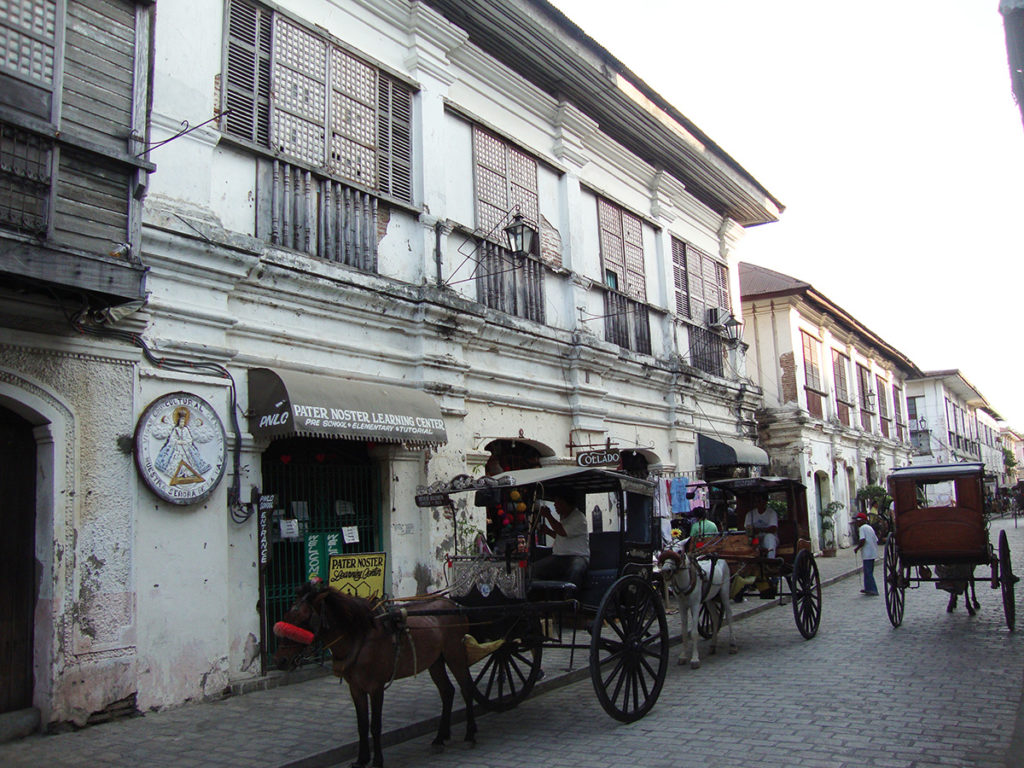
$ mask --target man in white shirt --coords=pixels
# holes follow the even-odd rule
[[[856,515],[855,522],[858,528],[858,535],[859,539],[854,549],[855,552],[862,550],[864,587],[860,593],[871,596],[878,596],[877,585],[873,574],[875,562],[878,552],[878,543],[875,531],[868,523],[868,516],[862,512]]]
[[[762,500],[757,507],[749,511],[746,518],[745,527],[749,535],[757,538],[760,557],[774,558],[776,554],[778,525],[778,514],[767,505],[766,501]]]
[[[553,501],[558,518],[546,506],[542,508],[542,518],[537,531],[554,537],[552,554],[535,562],[532,568],[532,578],[536,580],[559,580],[571,582],[581,589],[589,563],[590,552],[587,520],[583,512],[576,508],[570,499],[564,496],[556,496]]]

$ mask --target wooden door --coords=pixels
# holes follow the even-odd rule
[[[36,447],[30,423],[7,409],[0,408],[0,594],[5,598],[0,601],[0,713],[22,709],[32,706],[33,622],[37,588],[35,578],[35,499]]]

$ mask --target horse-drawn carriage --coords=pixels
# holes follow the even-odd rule
[[[666,676],[669,649],[668,627],[653,562],[662,542],[659,521],[653,514],[653,482],[605,469],[559,466],[506,472],[494,477],[470,478],[465,475],[423,490],[416,498],[420,506],[455,508],[453,496],[466,494],[494,520],[508,510],[517,511],[512,524],[492,535],[491,554],[474,553],[449,557],[451,598],[471,621],[473,638],[483,646],[497,646],[471,668],[474,700],[493,710],[505,710],[515,706],[529,694],[540,675],[544,648],[570,649],[570,661],[577,650],[588,650],[591,679],[601,706],[614,718],[628,723],[645,715],[656,703]],[[533,579],[530,565],[548,552],[536,544],[540,505],[560,497],[569,498],[580,511],[602,506],[618,522],[612,529],[589,533],[590,562],[582,583]]]
[[[754,477],[710,481],[707,485],[713,511],[711,516],[721,529],[721,533],[700,537],[692,543],[702,554],[726,560],[733,578],[752,579],[761,597],[783,601],[790,599],[796,625],[802,636],[809,640],[817,634],[821,615],[821,585],[818,569],[811,548],[805,486],[797,480],[783,477]],[[777,542],[774,556],[765,556],[759,542],[744,529],[749,512],[764,508],[769,501],[778,502]],[[702,606],[698,628],[701,635],[706,638],[712,635],[713,619]]]
[[[888,616],[893,626],[898,627],[903,619],[906,588],[918,588],[921,583],[936,582],[938,586],[955,591],[949,606],[954,605],[956,591],[962,591],[970,609],[977,604],[974,592],[976,581],[988,581],[993,589],[1001,589],[1007,627],[1012,631],[1015,625],[1014,585],[1018,579],[1012,572],[1010,553],[1005,531],[1000,532],[997,554],[990,541],[984,490],[984,465],[979,463],[904,467],[893,470],[888,477],[889,492],[894,501],[894,532],[886,546],[883,571],[885,600]],[[990,575],[980,578],[974,576],[975,567],[990,567]]]

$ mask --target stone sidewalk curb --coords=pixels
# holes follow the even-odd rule
[[[357,756],[358,740],[354,739],[346,743],[290,761],[278,764],[275,768],[325,768],[350,761]],[[439,715],[389,729],[385,726],[382,736],[382,745],[384,749],[409,740],[435,733],[441,720]],[[535,698],[545,693],[590,678],[589,667],[585,664],[574,669],[548,675],[536,684],[529,698]],[[735,622],[777,607],[785,607],[777,600],[766,600],[734,613]],[[822,589],[861,573],[860,566],[821,580]],[[465,708],[455,708],[452,714],[452,725],[465,722]],[[681,634],[671,635],[670,641],[673,646],[681,644]],[[458,749],[458,742],[453,740],[448,749]],[[577,653],[586,656],[586,650]],[[487,713],[480,711],[481,716]]]

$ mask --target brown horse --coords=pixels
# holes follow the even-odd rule
[[[305,646],[290,637],[297,635],[293,627],[309,630],[333,656],[333,673],[346,681],[356,710],[359,739],[358,757],[352,768],[363,768],[370,763],[369,731],[373,739],[373,767],[383,766],[381,735],[383,694],[390,681],[410,676],[427,669],[441,696],[442,717],[433,746],[440,749],[449,738],[454,689],[445,669],[446,664],[458,682],[466,707],[466,742],[475,742],[476,727],[473,711],[472,686],[464,640],[469,625],[452,601],[441,599],[420,603],[408,615],[396,610],[377,614],[366,600],[348,595],[328,586],[308,582],[299,589],[297,600],[283,617],[283,622],[294,626],[287,632],[274,629],[281,639],[274,659],[281,670],[294,666]]]

